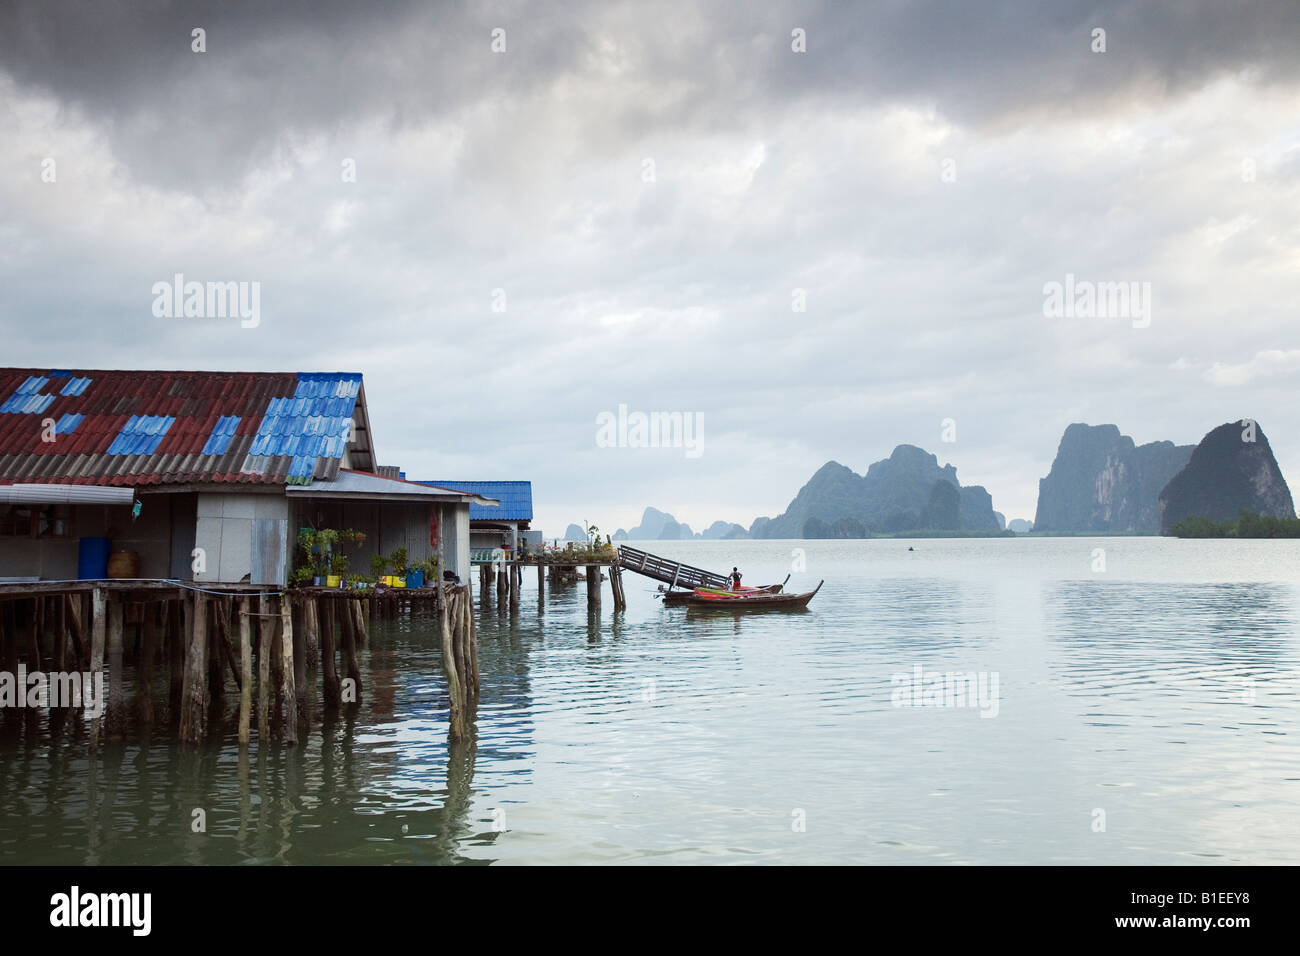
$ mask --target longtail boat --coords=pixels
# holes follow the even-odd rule
[[[743,587],[738,590],[716,588],[700,588],[692,590],[662,590],[661,594],[665,605],[679,605],[687,603],[687,599],[695,596],[699,593],[711,593],[727,595],[744,594],[757,594],[762,593],[775,594],[782,593],[783,585],[775,584],[761,587]]]
[[[813,591],[801,593],[786,593],[777,586],[746,591],[726,591],[719,589],[696,589],[690,592],[678,592],[682,595],[671,602],[676,605],[714,610],[742,611],[764,609],[804,609],[820,589],[824,580]],[[669,603],[666,596],[665,603]]]

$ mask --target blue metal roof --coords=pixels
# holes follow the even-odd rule
[[[468,492],[500,501],[500,506],[485,506],[471,503],[469,515],[472,520],[531,521],[533,514],[531,481],[471,481],[449,480],[422,480],[420,484],[433,485]]]

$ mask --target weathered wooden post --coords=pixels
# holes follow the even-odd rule
[[[138,680],[137,693],[137,717],[144,726],[153,722],[153,672],[157,641],[157,619],[163,606],[157,603],[149,603],[144,606],[139,659],[137,665]]]
[[[258,595],[258,722],[259,746],[269,744],[271,699],[270,693],[272,688],[271,671],[273,652],[274,627],[269,610],[269,597],[263,593]]]
[[[308,602],[291,602],[291,616],[296,618],[296,624],[293,629],[292,647],[294,664],[293,669],[297,716],[301,721],[307,713],[306,644],[306,635],[308,616]],[[289,595],[285,595],[285,600],[290,601]]]
[[[441,603],[439,618],[442,649],[442,660],[448,683],[449,711],[449,740],[461,740],[465,735],[464,712],[464,691],[456,664],[456,653],[453,630],[453,610],[449,607],[454,601],[454,586],[447,585],[444,591],[445,599]]]
[[[238,740],[241,745],[247,745],[250,740],[253,674],[252,669],[251,613],[252,609],[251,599],[241,598],[238,603],[237,612],[239,621],[240,665],[241,681],[238,732]]]
[[[508,570],[510,577],[510,586],[509,597],[510,607],[512,611],[518,609],[520,597],[522,571],[518,565],[509,565]]]
[[[319,599],[313,595],[306,598],[303,605],[304,619],[306,631],[304,635],[305,655],[306,666],[314,669],[319,665],[320,655]]]
[[[283,701],[284,713],[281,739],[284,744],[293,745],[298,742],[297,731],[297,700],[295,678],[294,634],[290,598],[283,594],[279,599],[280,629],[278,641],[281,655],[281,680],[280,695]]]
[[[75,659],[73,663],[76,670],[81,671],[88,668],[89,658],[88,651],[83,642],[82,617],[80,613],[81,601],[69,594],[64,596],[64,604],[69,635],[73,641]]]
[[[596,565],[586,565],[587,602],[589,609],[600,609],[600,567]]]
[[[623,580],[621,574],[621,568],[616,559],[610,564],[610,579],[611,589],[614,600],[614,607],[615,611],[626,610],[626,601]]]
[[[44,600],[41,596],[32,600],[32,615],[28,632],[28,672],[43,671],[42,658],[40,643],[41,632],[44,628]]]
[[[101,682],[103,676],[105,643],[107,624],[107,602],[106,591],[97,587],[93,592],[92,604],[90,674],[92,681]],[[102,718],[105,702],[101,695],[97,701],[97,707],[101,716],[92,717],[90,736],[90,743],[93,748],[98,745]],[[16,639],[16,635],[10,635],[11,642]]]
[[[340,703],[340,682],[337,672],[334,635],[334,600],[322,597],[321,602],[320,628],[322,671],[324,704],[327,709],[337,709]]]
[[[51,598],[51,613],[47,620],[47,625],[53,631],[53,669],[58,672],[66,671],[66,651],[68,640],[66,628],[66,602],[64,596]]]
[[[351,601],[345,598],[341,602],[339,617],[347,678],[350,682],[351,698],[347,703],[359,703],[361,692],[361,678],[356,653],[355,626],[351,608]]]
[[[353,618],[358,647],[365,648],[369,642],[369,638],[365,612],[362,600],[348,600]]]
[[[187,603],[188,617],[192,619],[192,629],[185,664],[180,726],[180,736],[183,742],[198,743],[202,741],[206,727],[207,705],[207,678],[209,647],[207,622],[208,618],[207,597],[202,591],[195,592]],[[97,589],[95,599],[95,618],[99,620],[101,598]]]

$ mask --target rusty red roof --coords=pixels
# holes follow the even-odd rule
[[[42,482],[132,486],[158,484],[229,482],[285,485],[335,477],[352,436],[351,423],[361,392],[361,375],[354,373],[271,373],[30,369],[0,368],[0,483]]]

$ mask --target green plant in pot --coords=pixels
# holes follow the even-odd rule
[[[346,585],[346,579],[349,573],[349,560],[347,556],[343,554],[336,554],[331,557],[329,568],[329,573],[338,576],[343,580],[343,584]]]

